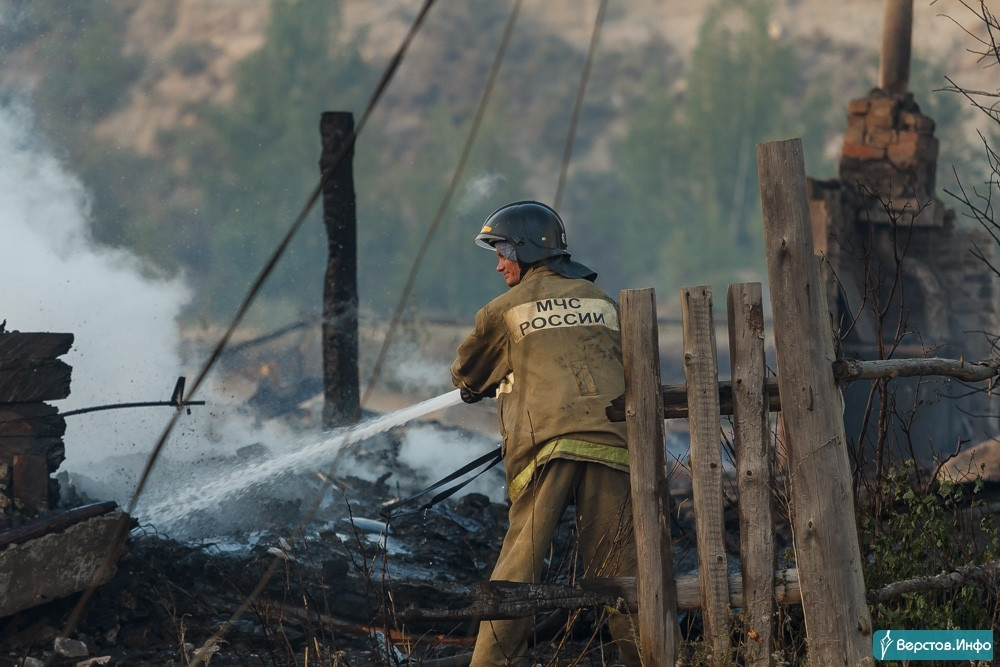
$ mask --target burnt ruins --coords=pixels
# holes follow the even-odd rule
[[[101,503],[67,512],[59,512],[59,482],[51,476],[66,458],[62,437],[65,431],[65,421],[56,408],[44,402],[64,398],[70,394],[71,367],[58,358],[69,350],[73,342],[73,334],[4,332],[0,336],[0,618],[85,589],[92,584],[106,583],[114,573],[113,561],[104,566],[120,520],[127,520],[127,515],[117,511],[114,502]]]
[[[992,338],[1000,322],[1000,288],[988,265],[995,265],[995,242],[985,229],[958,227],[955,214],[935,194],[939,143],[934,135],[935,121],[924,113],[908,90],[912,3],[888,2],[886,8],[878,86],[866,97],[849,101],[838,179],[826,181],[809,180],[810,209],[816,253],[823,256],[828,298],[839,343],[838,358],[861,359],[944,357],[978,362],[993,354]],[[997,418],[983,418],[990,413],[988,392],[970,392],[957,381],[944,378],[898,378],[894,383],[896,412],[913,421],[909,433],[896,432],[898,443],[926,464],[934,454],[953,453],[958,442],[977,442],[997,433]],[[845,418],[849,432],[859,433],[871,386],[844,386]]]

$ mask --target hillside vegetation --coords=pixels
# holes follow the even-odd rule
[[[224,3],[85,0],[71,4],[11,2],[0,23],[3,95],[29,100],[38,126],[93,195],[93,234],[102,243],[128,247],[162,269],[183,272],[197,288],[188,315],[192,320],[225,321],[307,200],[318,179],[319,115],[327,110],[361,111],[419,7],[414,3],[255,1]],[[722,0],[670,6],[649,2],[610,7],[581,109],[562,206],[574,255],[599,271],[605,289],[656,286],[666,309],[681,285],[764,279],[755,143],[796,136],[803,138],[809,175],[835,177],[846,102],[874,85],[859,73],[877,70],[878,14],[868,9],[850,39],[816,33],[825,3]],[[436,4],[359,140],[354,165],[358,203],[361,307],[377,314],[393,310],[457,166],[513,4],[478,1]],[[490,258],[470,243],[484,216],[498,205],[523,197],[552,201],[598,3],[554,2],[522,9],[465,170],[421,268],[407,311],[423,317],[469,318],[477,305],[500,290]],[[272,324],[319,312],[327,241],[317,207],[266,284],[253,318]],[[930,92],[943,86],[942,65],[924,63],[917,44],[911,86],[924,110],[938,121],[943,175],[955,164],[975,174],[977,158],[964,129],[966,114],[957,96]],[[842,3],[842,14],[858,11],[859,3]]]

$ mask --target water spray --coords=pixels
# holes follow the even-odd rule
[[[461,403],[460,391],[456,389],[406,408],[370,419],[355,425],[342,427],[324,433],[320,440],[291,452],[241,468],[228,475],[186,487],[146,508],[137,511],[143,521],[153,524],[167,524],[197,511],[216,505],[232,494],[279,473],[295,472],[317,467],[324,459],[342,451],[349,445],[360,442],[395,427],[426,415]]]

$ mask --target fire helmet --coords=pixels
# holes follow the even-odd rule
[[[535,201],[521,201],[502,206],[489,215],[474,242],[485,248],[493,250],[495,242],[502,241],[510,242],[514,246],[518,261],[528,264],[563,255],[568,255],[564,223],[558,214],[550,207]]]

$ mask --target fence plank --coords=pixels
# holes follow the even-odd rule
[[[706,637],[711,644],[715,661],[720,664],[728,664],[730,647],[728,572],[723,515],[724,507],[723,497],[717,357],[717,349],[712,311],[712,293],[709,285],[681,289],[684,368],[688,390],[692,485],[699,569],[703,603],[703,619]]]
[[[757,150],[767,267],[770,288],[783,422],[786,430],[792,514],[792,529],[808,640],[810,665],[871,665],[871,620],[865,597],[840,397],[831,368],[834,358],[832,332],[824,285],[814,253],[801,139],[760,143]]]
[[[669,492],[665,471],[665,438],[660,387],[660,368],[655,296],[652,289],[622,290],[619,298],[621,311],[622,351],[625,379],[626,424],[630,462],[633,514],[638,562],[637,583],[639,637],[642,663],[650,667],[669,667],[675,664],[679,646],[679,633],[670,524]]]
[[[763,308],[761,283],[730,285],[727,294],[735,453],[736,459],[743,598],[747,629],[754,631],[757,641],[744,642],[744,662],[749,667],[769,665],[773,646],[772,613],[774,609],[773,574],[776,566],[771,485],[772,451],[769,435],[769,402],[766,394]]]

